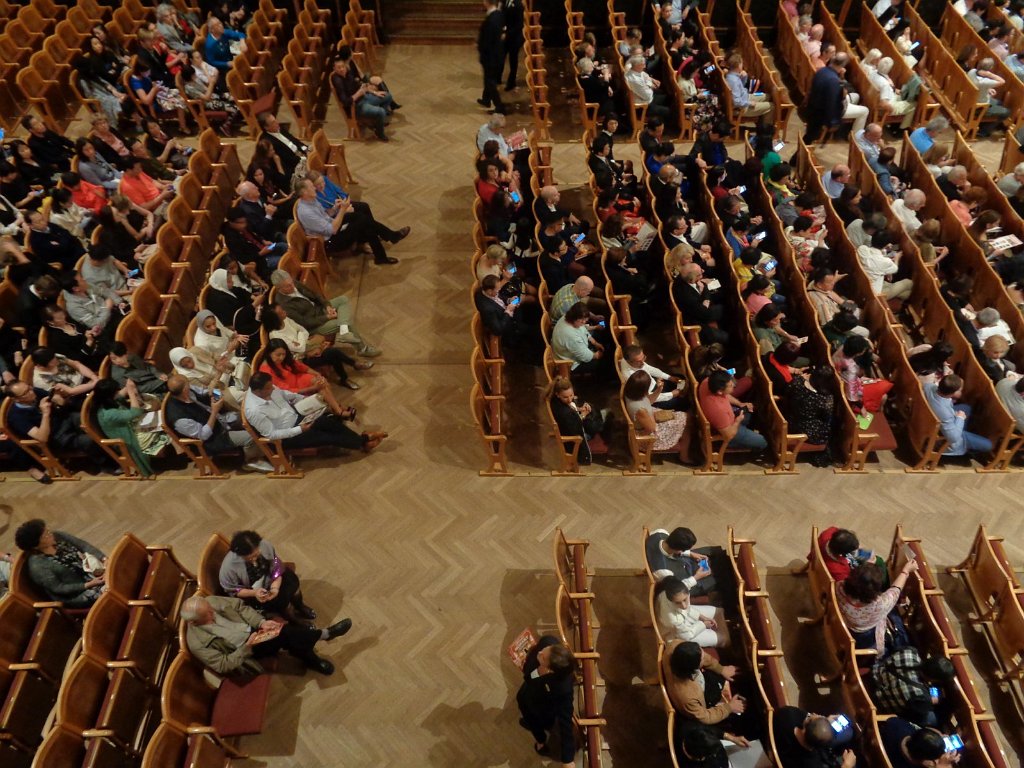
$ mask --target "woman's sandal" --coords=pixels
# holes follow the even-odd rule
[[[339,414],[340,418],[346,421],[354,421],[356,417],[357,413],[357,409],[354,407],[349,407],[342,410],[341,414]]]

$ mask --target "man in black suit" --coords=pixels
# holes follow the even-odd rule
[[[262,129],[259,139],[268,139],[273,145],[275,150],[282,162],[285,176],[290,182],[300,162],[304,160],[309,151],[309,147],[281,127],[275,115],[269,112],[263,112],[258,115],[257,119]]]
[[[524,9],[522,0],[503,0],[503,11],[506,28],[505,32],[504,51],[508,59],[509,71],[505,89],[510,92],[515,90],[518,67],[519,55],[525,42],[524,33]]]
[[[263,280],[269,283],[272,272],[287,249],[287,244],[282,241],[274,242],[259,236],[250,229],[245,212],[239,207],[233,207],[228,211],[222,232],[226,246],[230,254],[241,264],[248,266]]]
[[[44,306],[54,303],[60,294],[60,285],[52,275],[41,275],[34,280],[25,283],[21,288],[17,299],[14,324],[26,328],[25,334],[27,338],[35,338],[43,324],[41,311]]]
[[[487,332],[501,338],[504,343],[514,347],[522,341],[523,329],[517,317],[518,304],[507,303],[499,297],[499,279],[493,275],[488,275],[482,280],[480,289],[474,296],[475,305],[480,314],[482,323]]]
[[[272,241],[281,240],[280,233],[282,227],[286,228],[290,222],[291,216],[287,214],[286,209],[279,210],[275,205],[264,205],[258,187],[250,181],[243,181],[238,187],[236,191],[240,198],[239,207],[243,211],[248,222],[249,230],[259,237]]]
[[[477,102],[486,109],[493,105],[495,113],[505,114],[506,110],[502,102],[498,85],[501,79],[505,56],[504,30],[505,24],[504,17],[499,7],[501,0],[484,0],[486,15],[480,27],[477,44],[479,58],[483,71],[483,95]]]
[[[80,240],[65,229],[55,224],[50,223],[48,215],[37,209],[29,213],[28,219],[30,227],[28,244],[31,249],[33,261],[37,262],[40,266],[55,262],[60,263],[63,269],[73,270],[81,257],[86,251]]]

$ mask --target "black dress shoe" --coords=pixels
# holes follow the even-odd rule
[[[352,628],[352,621],[350,618],[346,618],[326,628],[327,630],[327,639],[330,640],[341,636],[347,633]]]
[[[392,257],[385,257],[382,259],[375,259],[374,263],[378,265],[391,265],[399,263],[399,259]]]
[[[333,663],[328,660],[311,653],[308,657],[303,660],[307,668],[327,676],[331,675],[335,670]]]
[[[411,227],[406,226],[398,230],[395,237],[391,242],[393,243],[397,243],[404,239],[409,235],[411,231]]]
[[[482,107],[489,109],[491,106],[491,102],[487,101],[483,99],[476,99],[477,103]]]

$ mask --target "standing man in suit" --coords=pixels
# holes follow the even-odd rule
[[[518,68],[519,56],[525,41],[524,34],[524,9],[522,0],[503,0],[503,10],[505,25],[505,32],[504,51],[508,58],[509,73],[506,81],[505,90],[509,92],[515,91]]]
[[[504,66],[505,54],[504,30],[505,24],[503,13],[500,9],[501,0],[484,0],[486,15],[480,27],[477,44],[479,58],[483,71],[483,94],[477,103],[486,108],[490,108],[493,103],[494,113],[507,114],[498,87]]]

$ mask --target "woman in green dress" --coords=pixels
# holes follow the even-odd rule
[[[143,477],[150,477],[154,474],[149,457],[158,455],[169,442],[169,437],[158,427],[154,428],[141,424],[147,412],[134,380],[127,380],[123,388],[113,379],[104,379],[97,383],[94,393],[96,419],[104,435],[111,439],[121,439],[126,445],[129,453]]]

